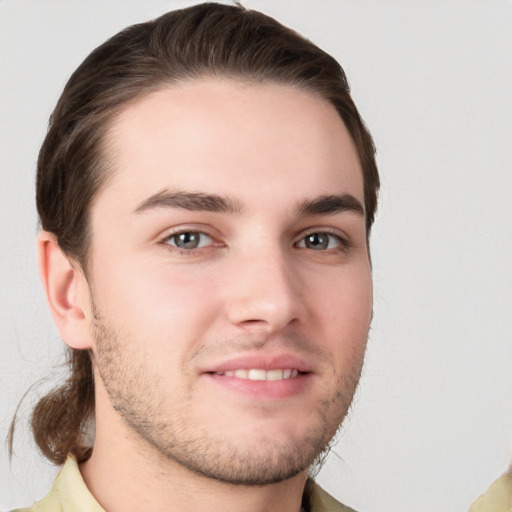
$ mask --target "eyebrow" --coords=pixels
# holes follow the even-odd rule
[[[133,212],[137,214],[150,210],[160,208],[179,208],[187,210],[227,213],[239,213],[243,210],[241,204],[237,201],[231,198],[213,194],[186,192],[179,191],[175,192],[165,190],[151,196],[142,202]]]
[[[350,194],[341,194],[339,195],[325,195],[309,200],[304,201],[300,203],[297,209],[297,213],[301,216],[316,215],[327,215],[345,212],[353,212],[364,216],[365,212],[363,205],[360,201]]]
[[[201,211],[225,213],[241,213],[243,208],[240,202],[232,198],[215,194],[164,190],[153,195],[141,202],[134,211],[135,215],[151,210],[161,208],[176,208],[194,211]],[[354,212],[364,216],[364,208],[361,202],[350,194],[341,194],[337,195],[324,195],[300,202],[296,209],[297,215],[302,217],[310,215],[331,215],[344,212]]]

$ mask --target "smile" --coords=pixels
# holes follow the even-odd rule
[[[241,369],[218,372],[214,372],[218,375],[224,375],[224,376],[256,381],[276,381],[293,378],[299,376],[299,371],[296,369],[289,369],[275,369],[266,371],[262,369]]]

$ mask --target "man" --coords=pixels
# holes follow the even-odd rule
[[[60,389],[42,399],[33,411],[32,426],[36,442],[49,460],[65,466],[50,493],[32,510],[245,510],[252,511],[347,510],[308,479],[308,470],[328,448],[348,409],[360,375],[372,312],[372,286],[368,239],[374,218],[379,184],[372,141],[350,97],[344,73],[335,60],[308,41],[264,15],[235,6],[205,4],[167,14],[151,22],[130,27],[96,49],[73,74],[56,107],[38,160],[37,201],[42,228],[38,239],[39,269],[50,308],[63,340],[70,348],[71,377]],[[94,443],[87,442],[94,429]]]

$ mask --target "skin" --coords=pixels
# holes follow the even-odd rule
[[[96,438],[92,458],[80,467],[85,481],[100,504],[109,512],[139,510],[199,510],[298,511],[308,468],[334,435],[349,408],[360,374],[372,310],[372,283],[365,229],[362,171],[353,142],[334,107],[309,93],[286,86],[206,78],[154,92],[127,107],[112,123],[105,150],[114,173],[91,207],[92,240],[87,279],[76,265],[69,264],[47,232],[40,235],[40,266],[50,303],[63,338],[71,347],[92,350],[96,386]],[[228,374],[235,369],[300,370],[294,378],[271,381],[253,381]]]

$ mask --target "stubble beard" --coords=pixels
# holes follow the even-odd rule
[[[250,445],[242,446],[234,439],[212,431],[208,424],[202,424],[178,404],[172,414],[162,415],[162,411],[169,410],[164,407],[164,393],[158,393],[160,380],[144,362],[144,357],[130,352],[130,347],[137,346],[128,337],[120,334],[108,321],[103,319],[94,306],[94,333],[96,341],[96,349],[92,355],[93,364],[114,409],[137,437],[156,451],[158,455],[199,475],[232,485],[259,486],[278,483],[291,478],[325,457],[331,443],[348,411],[360,377],[364,351],[354,357],[348,373],[343,375],[333,373],[332,378],[336,385],[330,386],[329,394],[319,401],[311,414],[316,416],[317,422],[298,437],[291,437],[280,443],[270,436],[261,435]]]

